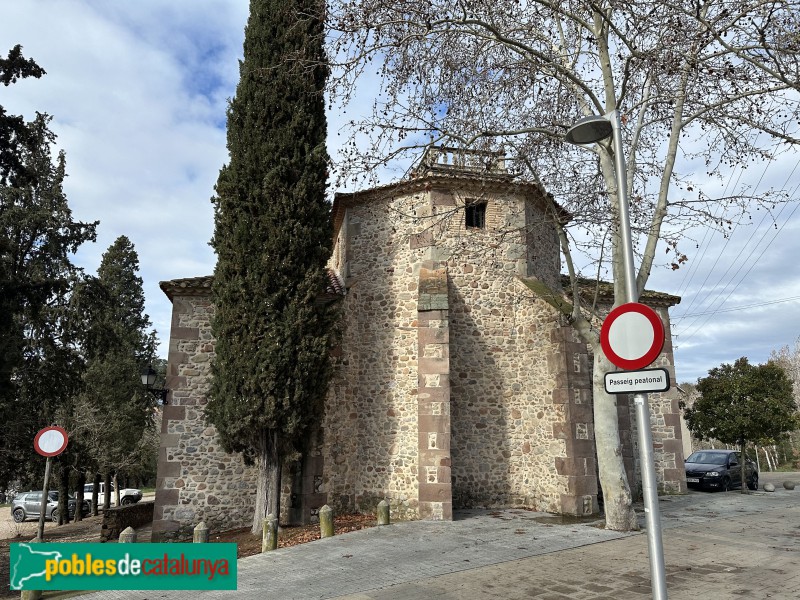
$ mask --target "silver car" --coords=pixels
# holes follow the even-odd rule
[[[42,498],[42,491],[30,491],[17,494],[11,505],[11,511],[14,522],[20,523],[28,519],[38,519],[40,514]],[[45,518],[57,522],[59,519],[58,508],[58,501],[59,495],[58,491],[53,490],[48,492],[48,500],[45,510]],[[76,501],[71,494],[68,499],[68,504],[69,518],[72,519],[75,513]],[[89,510],[85,500],[82,507],[82,514],[88,514]]]

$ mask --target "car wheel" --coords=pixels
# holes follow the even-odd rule
[[[132,499],[129,497],[125,497],[121,499],[121,505],[129,505],[134,503],[133,499]]]
[[[720,490],[724,492],[730,491],[731,487],[731,479],[727,476],[722,479]]]
[[[18,523],[22,523],[25,519],[25,513],[23,509],[19,508],[18,508],[13,511],[13,518],[14,522]]]
[[[753,491],[757,491],[759,486],[759,483],[758,474],[754,474],[752,478],[748,484],[748,489]]]
[[[55,523],[58,523],[59,519],[59,514],[57,510],[54,510],[51,514],[51,521]]]

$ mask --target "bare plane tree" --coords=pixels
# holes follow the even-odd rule
[[[687,260],[687,232],[698,224],[724,231],[751,210],[791,199],[779,188],[757,195],[745,188],[723,196],[714,195],[710,183],[724,181],[732,169],[768,161],[798,144],[798,45],[800,41],[799,0],[658,0],[638,1],[526,0],[501,2],[482,0],[331,0],[328,17],[332,102],[344,107],[362,86],[375,86],[372,109],[350,122],[339,175],[352,181],[368,181],[384,164],[414,155],[430,144],[476,150],[504,151],[521,180],[539,182],[572,217],[567,223],[554,207],[553,222],[560,230],[563,259],[572,281],[570,320],[576,331],[594,351],[594,389],[598,460],[608,529],[627,530],[637,527],[622,461],[614,398],[604,392],[601,374],[612,369],[600,349],[597,331],[577,289],[580,276],[613,277],[617,302],[623,301],[625,284],[615,218],[618,200],[612,145],[607,140],[584,150],[564,143],[564,132],[582,116],[621,113],[638,269],[636,285],[641,293],[656,262],[656,246],[666,248],[666,265],[676,269]],[[550,290],[550,298],[562,298],[562,290]]]

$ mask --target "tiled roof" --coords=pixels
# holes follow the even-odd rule
[[[578,282],[579,288],[582,294],[589,296],[594,296],[596,289],[598,294],[599,299],[609,303],[613,302],[614,296],[613,284],[605,281],[598,281],[586,278],[580,278]],[[641,303],[653,306],[673,306],[680,303],[681,297],[662,292],[646,289],[641,295],[639,299]],[[568,295],[571,293],[570,280],[568,275],[562,275],[560,280],[565,291]]]
[[[160,282],[159,286],[171,301],[177,296],[211,296],[212,275],[205,276],[164,281]],[[321,296],[334,297],[345,296],[345,286],[333,269],[326,268],[325,272],[326,276],[326,284],[325,289]]]
[[[167,296],[171,301],[176,296],[205,296],[211,294],[211,285],[213,277],[209,275],[198,277],[171,280],[169,281],[163,281],[159,283],[160,288]]]

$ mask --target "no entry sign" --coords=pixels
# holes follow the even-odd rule
[[[43,456],[48,457],[56,456],[63,452],[68,443],[68,437],[66,431],[62,428],[57,426],[45,427],[37,433],[34,442],[34,447],[37,453]]]
[[[606,356],[612,364],[622,369],[629,370],[641,369],[651,364],[659,356],[664,344],[664,329],[660,318],[656,312],[648,306],[638,303],[626,303],[612,310],[603,322],[600,338],[601,346]]]

